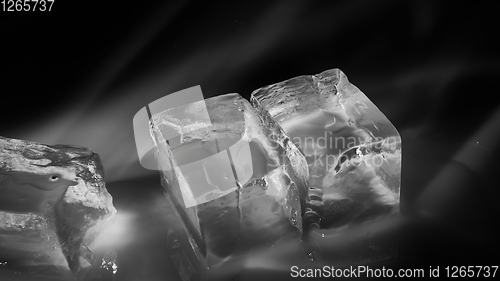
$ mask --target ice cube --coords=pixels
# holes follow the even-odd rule
[[[105,188],[101,163],[98,155],[86,148],[66,145],[58,145],[50,146],[28,141],[0,137],[0,261],[5,262],[8,268],[21,272],[38,274],[71,280],[95,263],[100,249],[96,238],[114,219],[116,212],[110,195]]]
[[[157,148],[155,155],[166,196],[175,207],[176,212],[185,225],[189,239],[200,260],[208,266],[213,266],[238,255],[242,255],[292,237],[299,237],[302,230],[302,216],[307,190],[308,171],[307,162],[296,146],[285,136],[283,131],[266,111],[256,112],[249,102],[237,94],[227,94],[160,112],[152,116],[151,134]],[[204,115],[203,109],[207,110],[210,118],[197,118]]]
[[[357,221],[363,221],[372,217],[398,211],[399,201],[401,163],[401,139],[396,129],[384,115],[360,90],[348,81],[346,76],[338,69],[331,69],[316,75],[300,76],[255,90],[251,96],[251,103],[258,109],[267,111],[281,126],[306,156],[309,165],[310,179],[309,200],[306,215],[311,224],[318,224],[325,228],[344,225]]]

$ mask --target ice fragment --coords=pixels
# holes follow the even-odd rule
[[[110,194],[106,190],[103,178],[103,170],[98,155],[83,147],[64,145],[46,145],[28,141],[0,137],[0,260],[10,261],[17,266],[17,270],[64,278],[70,280],[96,262],[96,255],[99,251],[96,238],[113,220],[116,213]]]

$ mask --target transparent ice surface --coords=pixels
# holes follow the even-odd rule
[[[208,266],[216,265],[232,257],[245,254],[263,247],[272,245],[292,237],[299,237],[302,230],[302,216],[307,190],[308,173],[306,160],[295,145],[284,135],[283,131],[268,114],[258,114],[247,101],[237,94],[228,94],[162,111],[152,116],[151,125],[151,135],[157,148],[155,155],[165,192],[185,226],[191,245],[202,261]]]
[[[343,229],[372,221],[376,218],[393,215],[399,211],[400,178],[401,170],[401,139],[396,129],[380,110],[355,86],[348,81],[344,73],[338,69],[331,69],[316,75],[300,76],[255,90],[250,97],[254,108],[267,111],[279,123],[286,133],[305,155],[309,166],[310,181],[308,198],[304,218],[308,226],[318,226],[325,230]]]

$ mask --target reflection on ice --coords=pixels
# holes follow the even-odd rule
[[[295,263],[315,267],[325,263],[337,266],[370,262],[389,258],[397,254],[397,242],[394,236],[380,231],[399,216],[399,199],[401,155],[401,139],[393,126],[368,98],[349,82],[340,70],[330,70],[314,76],[302,76],[256,90],[252,94],[253,107],[237,95],[224,95],[204,101],[210,116],[210,125],[197,117],[200,106],[186,105],[155,114],[151,121],[151,134],[157,147],[156,158],[166,196],[183,224],[192,247],[203,265],[210,269],[211,275],[223,274],[232,265],[255,267],[270,266],[274,268]],[[279,254],[279,262],[270,258]],[[283,259],[283,252],[290,253]],[[177,130],[178,137],[171,136]]]
[[[331,69],[316,75],[301,76],[255,90],[252,94],[251,101],[255,107],[270,114],[282,126],[286,133],[305,155],[309,165],[310,183],[305,212],[306,227],[310,226],[313,232],[316,226],[331,231],[368,223],[381,216],[390,216],[399,212],[399,196],[401,165],[401,140],[398,133],[391,123],[363,93],[348,81],[346,76],[339,69]],[[329,246],[311,242],[322,254]],[[351,247],[353,252],[365,251],[372,252],[376,250]],[[388,250],[386,254],[376,255],[381,259],[388,258],[393,254]]]
[[[292,239],[255,252],[251,255],[234,258],[226,263],[209,270],[210,277],[214,280],[230,280],[238,275],[253,276],[261,274],[266,278],[274,275],[279,279],[289,280],[291,266],[296,266],[300,268],[321,268],[325,266],[333,266],[337,268],[365,264],[396,256],[398,251],[396,242],[397,236],[395,230],[401,226],[403,220],[397,213],[390,216],[380,216],[360,224],[351,224],[336,228],[315,230],[310,233],[309,243],[315,243],[321,250],[321,260],[310,261],[304,248],[302,239]]]
[[[302,230],[302,212],[307,186],[307,170],[306,161],[296,146],[285,137],[280,127],[268,115],[256,113],[250,103],[237,94],[229,94],[198,102],[206,104],[206,108],[194,103],[167,110],[153,115],[151,134],[157,147],[156,158],[166,196],[185,226],[194,250],[208,268],[225,263],[238,256],[246,255],[263,248],[294,238],[300,237]],[[210,125],[203,118],[199,118],[200,108],[208,110]],[[172,132],[177,132],[178,136],[173,136]]]

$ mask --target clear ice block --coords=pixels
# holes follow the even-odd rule
[[[284,135],[283,131],[268,114],[260,115],[252,107],[249,102],[237,94],[228,94],[166,110],[152,116],[151,125],[151,134],[156,146],[155,155],[165,193],[184,225],[191,245],[201,261],[207,267],[215,266],[233,257],[240,256],[284,240],[300,237],[302,230],[302,217],[307,191],[308,172],[306,160],[295,145]]]
[[[50,146],[33,142],[0,137],[0,259],[1,269],[12,270],[19,274],[51,277],[61,280],[75,280],[84,277],[93,265],[98,264],[101,249],[97,238],[112,222],[116,215],[111,196],[106,190],[99,156],[88,149],[81,147],[65,145]]]
[[[257,89],[251,94],[251,102],[256,109],[267,111],[281,126],[306,157],[309,166],[310,182],[308,200],[304,217],[308,226],[318,226],[324,229],[338,229],[372,221],[376,218],[392,215],[399,212],[400,177],[401,171],[401,139],[396,129],[384,115],[359,89],[349,82],[343,72],[338,69],[331,69],[316,75],[299,76],[285,81]]]

